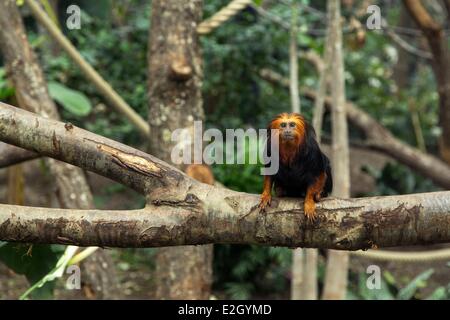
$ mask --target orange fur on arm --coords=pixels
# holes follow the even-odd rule
[[[273,181],[271,176],[264,176],[263,190],[261,196],[261,200],[259,205],[260,209],[264,210],[265,208],[271,204],[271,200],[272,198],[271,193],[272,189]]]

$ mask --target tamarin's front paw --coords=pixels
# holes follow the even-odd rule
[[[260,202],[258,206],[261,212],[265,211],[265,209],[269,206],[270,206],[272,198],[270,194],[263,194],[262,193]]]
[[[309,221],[314,221],[316,217],[315,206],[315,202],[313,201],[305,201],[304,206],[304,212],[306,216]]]

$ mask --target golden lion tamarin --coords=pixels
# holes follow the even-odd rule
[[[312,126],[310,126],[300,114],[294,113],[282,113],[275,117],[269,124],[268,129],[277,129],[277,141],[271,141],[270,134],[266,147],[269,154],[271,143],[277,143],[279,152],[279,169],[277,173],[271,176],[267,174],[264,178],[263,189],[259,206],[260,210],[265,210],[270,205],[272,197],[271,194],[273,185],[277,196],[282,197],[304,197],[304,212],[310,221],[315,218],[315,203],[319,201],[322,197],[326,197],[332,190],[332,179],[330,163],[328,158],[320,149],[315,137],[315,132]]]

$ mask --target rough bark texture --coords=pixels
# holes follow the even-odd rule
[[[436,21],[432,17],[422,4],[420,0],[403,0],[405,6],[416,23],[422,31],[426,38],[433,56],[432,62],[432,66],[435,77],[440,100],[439,115],[439,121],[442,129],[442,133],[439,144],[441,156],[446,162],[450,164],[450,51],[446,34],[444,28]],[[448,2],[445,2],[446,7],[448,10]]]
[[[49,95],[44,75],[28,42],[25,30],[16,4],[14,0],[0,1],[0,45],[9,78],[11,79],[16,91],[16,95],[20,106],[26,109],[52,119],[59,119],[59,115],[56,107]],[[93,198],[82,170],[67,164],[58,162],[53,159],[48,159],[47,163],[57,186],[57,195],[61,206],[65,208],[81,208],[88,209],[93,207]],[[113,298],[117,292],[114,286],[104,286],[102,291],[97,292],[99,298]],[[101,264],[91,268],[99,273],[104,273],[106,277],[113,277],[114,274],[111,263],[106,270]],[[89,277],[93,273],[85,272],[83,277]],[[106,255],[101,250],[95,254]],[[108,284],[113,284],[116,279],[111,279]]]
[[[317,205],[318,218],[314,223],[308,222],[302,210],[303,201],[296,199],[274,199],[274,206],[263,215],[255,208],[259,200],[258,195],[252,195],[206,185],[191,180],[191,189],[177,190],[178,199],[150,202],[145,209],[130,211],[87,210],[37,208],[7,205],[0,205],[0,241],[10,241],[32,243],[50,243],[71,244],[83,246],[126,247],[156,247],[218,243],[267,245],[272,246],[324,248],[344,250],[352,250],[398,246],[421,245],[450,242],[450,192],[440,192],[397,196],[345,199],[328,198]]]
[[[174,144],[171,140],[171,134],[174,130],[185,128],[192,132],[194,120],[204,120],[203,112],[201,90],[202,68],[199,41],[196,29],[202,15],[202,1],[154,0],[152,4],[152,12],[149,45],[149,122],[151,130],[150,141],[150,147],[151,153],[161,159],[170,162],[170,156]],[[209,299],[212,280],[212,246],[190,246],[159,249],[156,258],[156,270],[155,274],[157,291],[155,296],[160,299]]]
[[[94,172],[119,182],[143,194],[147,194],[151,191],[156,194],[165,185],[171,185],[174,181],[178,181],[183,173],[158,159],[143,152],[106,138],[93,134],[88,131],[78,128],[69,123],[65,123],[46,118],[39,117],[35,114],[0,102],[0,134],[2,141],[31,150],[34,150],[42,155],[52,157]]]
[[[344,62],[343,57],[340,1],[328,0],[328,11],[330,19],[329,40],[333,47],[332,62],[332,75],[333,81],[331,82],[332,102],[332,156],[333,188],[333,195],[345,198],[350,198],[350,182],[349,149],[348,132],[345,103],[346,102],[345,93]],[[346,294],[348,266],[349,257],[347,252],[329,251],[326,269],[326,274],[323,295],[323,299],[344,299]]]
[[[82,246],[133,247],[188,245],[215,243],[231,243],[273,245],[292,247],[315,247],[348,250],[354,250],[367,248],[450,242],[450,192],[443,192],[387,197],[378,197],[354,199],[325,199],[317,204],[318,218],[312,223],[307,221],[303,212],[303,202],[298,199],[273,199],[273,205],[262,215],[257,208],[259,196],[237,192],[197,182],[171,166],[151,156],[116,142],[54,120],[46,119],[8,105],[0,104],[0,140],[63,160],[126,184],[147,195],[147,205],[145,209],[133,211],[113,211],[34,208],[4,205],[0,207],[0,241],[14,241],[35,243],[68,243]],[[146,186],[137,187],[140,182]],[[74,145],[81,146],[74,150]]]

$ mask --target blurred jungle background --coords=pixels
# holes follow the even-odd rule
[[[264,128],[274,115],[292,109],[289,89],[291,24],[297,23],[298,76],[300,88],[317,88],[320,76],[318,68],[324,55],[327,29],[327,1],[259,0],[244,8],[218,27],[200,38],[203,62],[202,93],[206,128]],[[443,132],[435,71],[432,67],[433,54],[425,36],[401,1],[385,0],[371,1],[343,0],[341,5],[346,92],[346,100],[367,114],[402,142],[428,154],[443,158],[438,144]],[[147,79],[149,34],[152,4],[150,0],[91,1],[45,0],[42,7],[86,60],[142,118],[148,119]],[[27,5],[17,0],[30,45],[36,53],[46,79],[51,97],[56,101],[61,118],[78,126],[145,151],[147,142],[128,119],[111,109],[107,102],[80,69],[35,18]],[[214,245],[211,299],[290,299],[291,293],[293,250],[286,248],[240,245]],[[349,299],[446,299],[450,297],[450,259],[416,261],[377,260],[351,253],[345,297]],[[105,263],[114,273],[107,272],[80,290],[66,290],[65,285],[67,274],[36,289],[27,297],[55,299],[96,298],[146,299],[155,297],[155,249],[107,249],[108,259]],[[349,121],[351,197],[403,194],[442,190],[442,186],[410,167],[382,148],[372,148],[366,141],[367,131]],[[46,274],[50,273],[65,250],[65,246],[30,246],[0,243],[0,299],[17,299]],[[6,203],[19,199],[25,205],[57,207],[53,194],[54,182],[42,158],[0,171],[0,200]],[[86,173],[96,207],[104,209],[130,209],[144,206],[145,198],[115,182],[91,173]],[[261,193],[262,183],[258,165],[212,165],[216,182],[232,189],[252,193]],[[442,26],[447,46],[450,32],[448,1],[421,1],[436,22]],[[8,80],[8,73],[0,57],[0,100],[13,103],[15,89]],[[75,3],[82,9],[80,30],[70,30],[66,27],[67,7]],[[370,15],[365,9],[370,5],[378,5],[385,25],[379,30],[368,30],[366,21]],[[327,250],[319,250],[317,260],[317,297],[324,288]],[[378,265],[381,271],[381,289],[369,290],[366,285],[369,265]],[[209,18],[231,1],[225,0],[204,0],[203,5],[203,19]],[[331,129],[331,114],[326,109],[323,122],[322,144],[324,151],[330,153]],[[311,122],[313,116],[314,98],[300,90],[302,114]],[[97,287],[112,282],[117,289],[115,295],[98,294]],[[401,248],[404,252],[421,251],[423,247]],[[425,249],[436,250],[446,246],[436,244]],[[94,259],[93,255],[85,258],[81,263]]]

